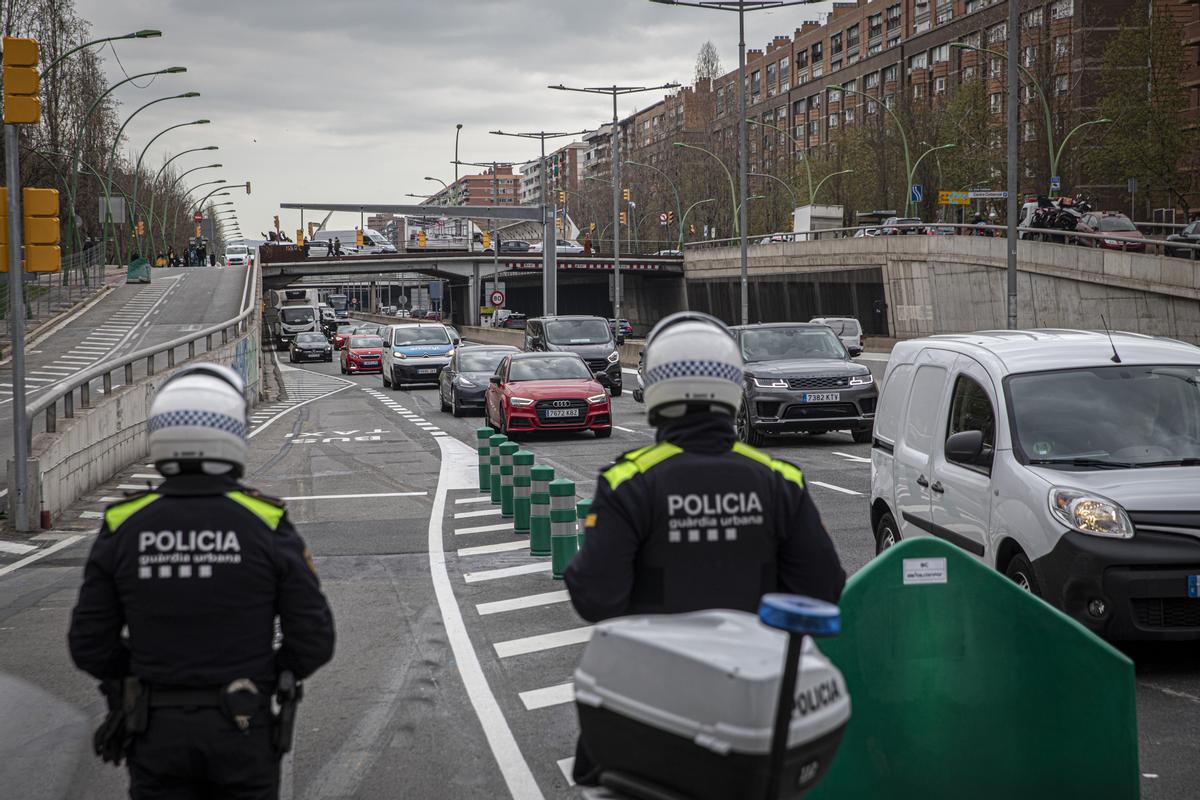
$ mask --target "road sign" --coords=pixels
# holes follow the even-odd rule
[[[1057,192],[1061,190],[1062,181],[1061,180],[1061,176],[1052,176],[1051,181],[1051,192]]]
[[[1138,190],[1138,182],[1137,178],[1129,178],[1127,182],[1127,192],[1131,194],[1136,194]]]
[[[957,191],[940,191],[938,203],[941,205],[969,205],[970,199],[968,193]]]
[[[923,185],[919,184],[913,184],[911,188],[911,202],[918,203],[923,201]]]
[[[505,300],[505,295],[503,291],[495,290],[489,294],[489,299],[493,307],[502,307]]]
[[[662,212],[659,216],[660,221],[662,224],[666,224],[668,220],[668,216],[666,212]]]
[[[969,192],[969,198],[973,200],[980,199],[1007,199],[1008,195],[1007,191],[980,190]]]
[[[200,212],[196,212],[193,216],[194,222],[198,223],[202,222],[203,218],[203,214]]]

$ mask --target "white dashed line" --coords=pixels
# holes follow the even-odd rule
[[[573,702],[575,698],[573,682],[519,693],[519,697],[527,710],[531,711],[552,706]]]
[[[853,495],[857,496],[863,494],[860,492],[834,485],[819,481],[808,481],[808,483],[848,495]]]
[[[507,658],[539,652],[552,649],[586,643],[592,636],[593,626],[587,625],[582,627],[531,636],[495,643],[493,646],[498,658]]]
[[[501,508],[495,508],[493,509],[489,509],[477,511],[460,512],[454,513],[454,519],[461,519],[488,516],[496,516],[501,514]]]
[[[455,535],[463,535],[486,532],[491,532],[507,530],[512,530],[514,527],[513,523],[500,523],[498,524],[477,526],[455,529]],[[485,500],[490,499],[485,496]]]
[[[457,555],[461,557],[465,556],[482,555],[519,550],[528,549],[529,545],[528,541],[517,540],[486,545],[461,548],[457,550]]]
[[[498,601],[481,603],[476,606],[477,612],[482,616],[555,604],[569,601],[569,593],[565,590],[561,590]]]
[[[502,579],[504,578],[541,572],[551,572],[552,564],[548,561],[534,563],[463,574],[464,583],[475,583]]]

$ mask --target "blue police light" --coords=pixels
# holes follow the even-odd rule
[[[810,597],[778,593],[764,595],[760,603],[758,614],[764,624],[793,634],[817,637],[827,637],[837,635],[840,631],[840,611],[837,605]]]

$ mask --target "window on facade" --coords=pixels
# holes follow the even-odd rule
[[[949,44],[944,44],[936,47],[931,50],[932,56],[933,63],[943,63],[949,61],[949,53],[950,51]]]
[[[894,108],[895,102],[895,97],[893,94],[889,94],[884,97],[884,104],[885,108],[890,109]]]
[[[805,114],[807,110],[807,99],[801,99],[794,102],[793,107],[793,114],[796,116],[801,116]]]
[[[823,59],[823,42],[815,42],[811,48],[811,59],[814,64],[820,63]]]
[[[1053,41],[1054,52],[1055,58],[1064,58],[1070,56],[1070,40],[1068,35],[1056,36]]]
[[[913,87],[913,95],[914,99],[919,99],[925,96],[925,86],[922,84],[915,84]]]
[[[843,50],[843,33],[839,32],[838,33],[832,34],[830,38],[831,49],[831,53],[835,55],[841,53]]]
[[[797,51],[796,58],[797,69],[802,69],[807,68],[809,61],[809,53],[807,49]]]
[[[880,42],[876,42],[868,46],[867,52],[867,56],[871,56],[882,52],[883,47]]]
[[[850,80],[842,84],[844,90],[847,90],[852,92],[858,90],[857,80]]]
[[[817,94],[809,97],[809,108],[813,110],[819,110],[821,107],[821,95]]]
[[[837,128],[839,123],[839,115],[835,113],[829,115],[828,120],[829,128]]]
[[[994,44],[1004,41],[1007,36],[1007,23],[1000,23],[987,29],[987,43]]]
[[[777,77],[777,68],[776,64],[769,64],[766,71],[767,91],[766,90],[767,97],[772,97],[776,95]]]
[[[830,69],[831,73],[841,69],[843,63],[841,59],[836,59],[830,62]]]
[[[1043,9],[1040,7],[1027,12],[1023,16],[1022,20],[1024,28],[1037,28],[1043,26]]]
[[[946,91],[946,77],[936,77],[934,83],[934,95],[943,95]]]
[[[867,74],[864,78],[864,85],[866,89],[878,88],[880,81],[880,77],[878,72],[876,72]]]
[[[1072,17],[1074,12],[1073,4],[1073,0],[1057,0],[1052,4],[1050,13],[1052,21]]]
[[[1031,84],[1027,84],[1023,90],[1025,103],[1033,103],[1037,98],[1037,89]]]
[[[855,110],[853,107],[849,107],[844,111],[845,121],[847,125],[854,123],[855,119]]]
[[[879,108],[879,104],[875,101],[868,101],[866,104],[866,114],[874,114],[878,113]]]
[[[965,67],[962,71],[962,81],[965,82],[972,80],[977,76],[978,72],[977,68],[973,66]]]
[[[810,137],[818,136],[819,132],[819,122],[815,121],[811,121],[808,126],[808,132]]]
[[[1003,97],[1002,93],[993,93],[989,95],[989,108],[991,113],[996,114],[1001,113],[1003,109]]]
[[[1003,70],[1003,62],[999,58],[995,59],[991,59],[988,64],[988,70],[989,78],[994,79],[998,79],[1001,77]]]
[[[981,44],[981,35],[978,31],[962,37],[961,42],[971,47],[978,48]]]
[[[910,70],[923,69],[927,68],[928,64],[928,54],[923,52],[912,56],[909,61],[909,66]]]
[[[897,78],[897,66],[892,65],[887,67],[883,71],[883,78],[884,82],[895,82]]]
[[[901,4],[895,4],[888,7],[886,11],[887,26],[889,30],[899,26],[901,17]]]
[[[936,24],[940,25],[950,21],[953,16],[953,8],[952,3],[947,0],[941,0],[941,5],[938,7],[936,15]]]
[[[965,7],[965,14],[971,14],[982,9],[987,5],[987,0],[968,0]]]
[[[842,93],[839,89],[835,88],[828,89],[828,99],[830,103],[840,102],[842,98]]]
[[[779,63],[779,76],[780,92],[787,91],[790,87],[790,57],[784,56]]]
[[[847,48],[852,49],[859,46],[860,38],[860,26],[856,24],[847,29]]]
[[[868,19],[868,38],[873,39],[882,36],[882,14],[873,14]]]
[[[1023,140],[1027,142],[1034,141],[1036,138],[1036,125],[1031,121],[1026,121],[1023,125]]]
[[[1037,50],[1036,46],[1028,45],[1022,49],[1021,64],[1027,68],[1030,68],[1034,66],[1036,62],[1036,54]]]
[[[890,49],[894,47],[899,46],[901,39],[899,35],[894,36],[889,36],[886,45],[887,49]]]
[[[812,76],[814,79],[823,76],[823,68],[821,64],[815,64],[812,69]]]
[[[1057,75],[1055,78],[1055,94],[1060,96],[1069,93],[1069,75]]]
[[[761,85],[761,73],[758,69],[751,73],[750,80],[750,93],[752,97],[752,102],[756,103],[760,101]]]

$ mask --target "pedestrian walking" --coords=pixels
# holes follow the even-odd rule
[[[228,367],[204,363],[176,374],[158,390],[147,423],[150,455],[165,480],[158,488],[137,493],[109,506],[89,555],[67,638],[74,664],[101,681],[111,710],[95,739],[96,753],[111,763],[127,761],[133,800],[212,797],[272,800],[278,797],[280,756],[289,749],[299,692],[298,684],[331,659],[334,642],[333,620],[308,550],[289,520],[283,503],[240,484],[246,459],[247,406],[241,377]],[[283,641],[276,648],[276,618]],[[272,712],[272,697],[280,704],[278,714]]]

